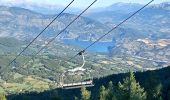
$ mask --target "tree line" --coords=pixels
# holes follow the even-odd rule
[[[163,98],[161,97],[162,85],[157,81],[159,80],[154,80],[154,78],[149,78],[147,83],[146,83],[148,86],[148,88],[144,89],[144,88],[140,86],[139,82],[136,81],[135,77],[133,72],[129,72],[129,74],[125,79],[124,77],[123,82],[120,82],[116,85],[113,84],[112,81],[109,82],[107,86],[102,85],[98,90],[98,100],[163,100]],[[90,91],[89,91],[84,87],[82,88],[81,89],[81,97],[79,98],[75,97],[75,100],[91,100],[92,96]]]
[[[83,87],[80,89],[67,90],[59,89],[51,90],[41,93],[27,93],[12,95],[7,96],[7,98],[14,98],[11,100],[19,100],[17,99],[24,100],[170,100],[170,67],[169,67],[158,70],[142,72],[135,72],[137,73],[129,72],[129,73],[113,75],[97,79],[94,79],[94,82],[95,86],[90,88],[87,88]],[[1,99],[4,100],[6,99]]]

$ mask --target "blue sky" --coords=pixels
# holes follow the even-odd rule
[[[22,4],[27,5],[31,4],[38,5],[51,5],[55,6],[56,5],[62,5],[64,6],[70,2],[72,0],[0,0],[0,5],[7,4],[14,4],[12,5],[18,4]],[[133,3],[140,3],[144,4],[150,1],[148,0],[98,0],[95,5],[92,6],[95,7],[103,7],[108,6],[114,3],[120,2]],[[75,1],[72,6],[73,7],[77,7],[81,8],[85,7],[93,1],[94,0],[75,0]],[[155,0],[154,3],[169,2],[170,2],[170,0]]]

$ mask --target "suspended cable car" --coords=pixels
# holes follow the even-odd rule
[[[60,77],[59,81],[60,81],[59,83],[60,87],[64,88],[62,89],[67,89],[80,88],[84,86],[85,87],[90,87],[94,86],[93,82],[93,78],[92,80],[90,73],[87,69],[83,68],[84,67],[86,60],[85,62],[84,54],[83,56],[84,51],[82,51],[77,55],[82,56],[83,62],[83,64],[79,67],[75,67],[77,68],[70,69],[61,74]],[[74,76],[75,77],[80,77],[80,80],[75,82],[75,80],[72,81],[74,82],[69,83],[65,83],[64,80],[66,77],[70,76],[71,76],[72,80]],[[87,73],[88,75],[88,79],[84,80],[83,81],[83,77],[87,77]]]

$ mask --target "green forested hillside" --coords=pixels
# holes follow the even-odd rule
[[[119,11],[113,12],[114,13],[104,11],[104,16],[99,13],[94,13],[95,15],[93,19],[86,17],[81,17],[68,28],[62,34],[57,37],[57,39],[41,52],[38,56],[33,56],[42,48],[58,33],[68,25],[70,21],[77,16],[74,14],[64,13],[33,43],[29,47],[26,51],[24,51],[16,60],[15,58],[30,42],[52,19],[53,15],[46,15],[38,13],[25,9],[17,7],[12,7],[0,6],[0,95],[0,100],[5,100],[5,94],[7,99],[12,100],[74,100],[133,100],[170,100],[170,68],[165,66],[170,65],[170,41],[169,16],[170,10],[168,9],[170,5],[169,3],[153,5],[145,9],[135,16],[128,22],[109,34],[99,42],[106,47],[106,51],[101,53],[97,51],[90,51],[85,52],[85,66],[83,66],[88,72],[82,75],[82,79],[78,76],[73,77],[69,75],[63,78],[63,83],[77,81],[87,80],[90,76],[94,78],[94,87],[68,90],[58,89],[61,75],[71,69],[81,66],[83,57],[79,56],[70,61],[69,59],[82,50],[81,45],[87,46],[81,42],[87,42],[92,43],[106,33],[118,23],[125,19],[134,10],[141,5],[138,5],[129,9],[125,9],[130,4],[125,5],[120,3],[118,5],[123,7],[122,10],[130,10],[130,12],[124,14]],[[73,44],[68,44],[64,42],[69,39],[80,43],[80,47]],[[107,46],[102,43],[108,43],[112,43]],[[99,45],[96,49],[102,49]],[[155,70],[156,71],[145,71],[147,70]],[[115,9],[114,6],[109,9]],[[14,63],[10,63],[13,59]],[[120,16],[114,16],[118,14]]]
[[[27,98],[29,100],[74,100],[75,98],[78,100],[126,100],[170,100],[170,67],[169,67],[158,70],[143,72],[136,72],[135,74],[131,73],[129,75],[129,73],[113,75],[110,76],[97,79],[94,79],[94,82],[95,86],[91,88],[83,89],[78,89],[68,90],[58,89],[44,92],[40,93],[35,93],[37,92],[31,93],[20,94],[10,95],[6,97],[10,99],[8,100],[16,100],[20,99],[21,100],[26,100],[23,98]],[[54,98],[58,98],[59,99],[54,99]],[[87,99],[82,99],[85,98]]]

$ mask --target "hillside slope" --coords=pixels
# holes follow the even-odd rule
[[[59,96],[65,100],[73,100],[74,96],[80,96],[80,91],[79,89],[67,90],[58,89],[54,90],[46,91],[42,93],[35,93],[37,92],[21,94],[17,95],[10,95],[8,96],[9,100],[15,100],[19,99],[26,98],[34,100],[40,99],[38,100],[49,100],[54,95],[58,94],[58,96]],[[170,100],[168,98],[168,92],[170,92],[170,67],[169,67],[158,70],[152,71],[140,72],[136,72],[135,75],[136,79],[140,84],[141,86],[145,88],[146,86],[145,84],[149,75],[151,75],[153,72],[155,76],[156,74],[156,79],[161,81],[161,82],[163,86],[163,91],[162,89],[163,94],[162,96],[164,100]],[[127,76],[127,72],[126,74],[122,74],[112,75],[98,79],[94,79],[94,82],[95,86],[91,88],[87,88],[92,91],[92,96],[93,100],[96,100],[97,96],[97,94],[98,90],[101,85],[105,85],[105,86],[111,81],[114,83],[112,84],[116,84],[121,81],[123,81],[121,80]]]

